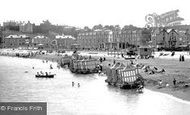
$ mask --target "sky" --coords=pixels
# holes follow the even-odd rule
[[[130,24],[141,27],[144,27],[146,23],[145,18],[147,14],[155,13],[159,15],[166,12],[173,10],[179,9],[179,16],[185,19],[182,24],[190,24],[190,5],[188,0],[0,0],[0,21],[1,25],[4,21],[12,20],[21,21],[30,21],[33,23],[39,24],[44,20],[49,20],[53,24],[66,25],[78,27],[82,27],[86,26],[93,27],[93,25],[101,24],[104,25],[119,25],[122,27],[125,25],[130,25]]]

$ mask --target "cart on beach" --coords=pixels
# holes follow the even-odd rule
[[[67,66],[65,65],[69,66],[71,61],[71,56],[66,55],[62,57],[60,62],[60,66],[63,67]]]
[[[72,73],[81,74],[87,74],[98,73],[100,69],[100,67],[99,60],[91,58],[92,57],[86,58],[88,57],[79,56],[79,55],[75,50],[72,55],[73,56],[67,56],[67,55],[62,58],[61,61],[61,65],[63,68],[66,64]]]
[[[69,68],[72,73],[83,74],[85,74],[98,73],[99,69],[98,65],[99,67],[99,61],[95,59],[84,59],[82,60],[71,60],[71,62]]]

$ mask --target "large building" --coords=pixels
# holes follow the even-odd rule
[[[17,31],[18,33],[19,29],[19,25],[20,26],[22,22],[12,21],[6,21],[8,22],[3,22],[3,26],[4,30]]]
[[[3,34],[1,28],[0,30],[0,48],[4,47],[3,46]]]
[[[71,46],[76,43],[75,42],[76,39],[75,38],[69,35],[58,35],[54,37],[57,39],[53,40],[55,43],[56,46],[57,44],[57,48],[60,49],[71,49]]]
[[[3,43],[3,47],[6,48],[12,48],[27,47],[31,47],[31,43],[32,41],[30,37],[25,35],[9,35],[5,37],[4,36]]]
[[[152,33],[151,42],[152,40],[152,45],[158,48],[160,47],[165,48],[176,48],[181,47],[188,46],[190,42],[190,35],[189,30],[182,30],[172,29],[162,28],[158,28]]]
[[[55,49],[71,49],[72,44],[76,43],[75,42],[75,38],[71,36],[67,35],[57,35],[53,37],[41,35],[36,35],[38,36],[33,37],[32,42],[34,47],[40,48],[43,49],[50,49],[48,48]]]
[[[108,43],[112,41],[113,37],[112,32],[107,30],[98,30],[94,31],[88,32],[83,32],[78,34],[77,42],[80,46],[81,49],[92,49],[90,50],[94,49],[93,50],[97,49],[95,50],[100,49],[105,49],[106,47],[106,43]]]
[[[26,22],[28,23],[24,23],[19,26],[20,31],[24,33],[33,33],[33,24],[30,23],[30,21]]]
[[[38,36],[34,36],[32,40],[32,43],[34,47],[41,48],[50,48],[51,46],[51,39],[49,37],[42,35],[36,35]]]
[[[141,29],[135,29],[137,30],[133,30],[117,31],[103,30],[99,30],[88,32],[79,33],[77,40],[78,43],[82,49],[88,49],[92,50],[93,49],[108,50],[112,50],[125,49],[130,47],[139,46],[140,46],[141,40],[147,37],[146,41],[151,40],[151,33],[150,31],[146,31]]]
[[[129,48],[127,47],[134,46],[139,46],[140,44],[140,38],[142,38],[142,30],[138,29],[139,30],[129,30],[121,31],[119,44],[119,48],[122,49]]]

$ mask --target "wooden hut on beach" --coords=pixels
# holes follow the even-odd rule
[[[138,50],[138,54],[141,58],[145,58],[149,56],[152,56],[153,48],[148,46],[140,46]]]
[[[126,66],[121,63],[117,63],[111,67],[110,68],[111,75],[107,72],[105,72],[109,74],[107,74],[107,79],[104,81],[106,82],[110,85],[115,86],[117,87],[126,89],[127,88],[137,88],[144,85],[143,77],[139,74],[138,68],[127,66]],[[109,69],[107,70],[108,71]]]
[[[100,64],[99,60],[90,58],[83,57],[78,55],[78,54],[75,50],[72,55],[73,56],[69,56],[65,55],[61,60],[61,66],[69,65],[68,66],[69,68],[72,73],[83,74],[85,74],[98,73],[100,69]]]
[[[84,74],[97,73],[99,69],[98,67],[99,63],[99,61],[95,59],[83,59],[81,60],[71,60],[69,68],[71,71],[71,72],[80,74]]]

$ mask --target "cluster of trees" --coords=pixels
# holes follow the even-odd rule
[[[70,35],[76,37],[77,37],[78,33],[78,31],[76,27],[71,27],[59,25],[55,25],[51,24],[47,19],[46,21],[44,21],[38,26],[33,26],[33,33],[37,33],[48,34],[53,34],[51,33],[58,34]]]
[[[33,33],[36,34],[43,34],[48,35],[53,33],[54,35],[59,34],[70,35],[76,37],[77,37],[77,36],[79,32],[79,31],[76,27],[72,27],[59,25],[54,25],[48,20],[44,20],[46,21],[41,21],[43,22],[39,24],[41,25],[37,25],[33,24],[32,27],[33,25]],[[3,31],[8,30],[16,32],[19,32],[20,31],[20,27],[19,26],[23,23],[17,22],[6,22],[6,25],[3,26]]]
[[[19,26],[18,25],[14,26],[12,25],[8,25],[4,27],[3,30],[8,30],[15,31],[19,31]]]
[[[139,29],[139,28],[132,25],[126,25],[122,28],[118,25],[106,25],[104,26],[100,24],[99,25],[95,25],[91,28],[90,28],[87,26],[86,26],[82,29],[85,31],[92,31],[100,29],[101,30],[106,30],[117,31],[121,31],[130,30],[128,29],[133,30]]]

